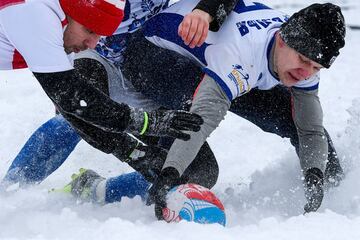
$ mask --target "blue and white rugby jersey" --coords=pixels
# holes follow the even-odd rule
[[[127,0],[124,11],[124,18],[122,22],[116,31],[112,36],[108,37],[102,37],[96,47],[96,51],[102,56],[116,65],[121,65],[123,59],[122,55],[125,49],[127,41],[127,37],[129,33],[133,32],[140,28],[147,20],[155,15],[167,7],[169,3],[169,0]]]
[[[275,39],[275,34],[283,23],[289,18],[282,13],[262,4],[244,0],[240,0],[234,10],[228,17],[218,32],[210,32],[203,46],[192,49],[185,45],[182,40],[178,35],[178,27],[184,16],[192,10],[198,2],[193,0],[182,0],[167,9],[148,21],[144,28],[144,32],[147,39],[161,47],[176,51],[183,55],[190,57],[201,64],[204,68],[204,72],[214,79],[220,85],[227,95],[230,100],[242,95],[254,88],[258,88],[262,90],[269,89],[280,83],[278,78],[271,73],[269,69],[269,55]],[[307,89],[316,89],[318,86],[319,77],[316,75],[306,80],[300,81],[295,87]]]

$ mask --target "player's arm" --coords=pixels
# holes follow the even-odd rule
[[[116,133],[120,133],[124,131],[135,134],[140,135],[144,134],[149,135],[165,135],[186,140],[190,136],[180,131],[184,130],[197,131],[202,123],[202,118],[195,114],[182,111],[170,111],[159,110],[148,112],[137,109],[130,108],[128,105],[115,102],[98,89],[89,84],[89,79],[77,72],[75,68],[69,71],[46,73],[40,73],[34,72],[34,74],[44,90],[57,107],[63,116],[71,122],[75,119],[79,119],[104,131]]]
[[[304,172],[311,168],[317,168],[324,172],[327,158],[328,144],[323,125],[323,114],[318,95],[318,90],[304,90],[296,88],[291,89],[293,99],[294,121],[299,137],[299,147],[298,152],[301,166]]]
[[[195,10],[201,10],[207,13],[211,16],[212,20],[209,26],[211,31],[218,31],[221,26],[225,20],[226,18],[235,7],[238,1],[239,0],[201,0],[194,9]]]
[[[219,124],[224,118],[231,103],[221,87],[216,82],[213,78],[206,74],[203,80],[200,84],[194,97],[190,111],[199,115],[205,120],[199,132],[194,133],[189,133],[191,137],[187,142],[175,140],[170,150],[163,168],[172,167],[178,170],[179,174],[182,175],[183,173],[195,158],[200,148],[212,132],[217,128]]]
[[[239,0],[201,0],[196,6],[191,13],[185,15],[183,20],[178,29],[178,33],[184,42],[192,48],[196,46],[199,47],[203,44],[208,34],[209,29],[212,31],[218,31],[221,26],[227,17],[234,8],[238,1]]]

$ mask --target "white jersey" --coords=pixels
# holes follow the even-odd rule
[[[6,70],[29,67],[30,71],[43,73],[50,72],[56,72],[69,70],[73,68],[70,60],[64,50],[63,45],[63,28],[66,23],[65,19],[65,15],[61,8],[58,0],[9,0],[5,1],[0,1],[0,70]]]
[[[102,56],[113,63],[118,66],[122,64],[123,58],[123,53],[125,49],[127,41],[128,34],[133,32],[140,28],[148,19],[154,16],[164,9],[168,7],[169,0],[127,0],[124,11],[124,18],[122,22],[116,31],[112,36],[108,37],[102,37],[99,42],[95,50]]]
[[[254,88],[258,88],[262,90],[269,89],[280,83],[279,79],[271,73],[269,66],[269,57],[274,41],[275,34],[283,23],[289,18],[282,13],[272,9],[262,4],[243,0],[239,0],[235,8],[228,17],[218,32],[210,32],[203,46],[192,49],[185,45],[182,40],[178,35],[178,26],[182,20],[184,15],[191,11],[196,5],[197,1],[184,0],[175,4],[148,21],[144,28],[144,32],[147,39],[159,46],[176,51],[183,55],[190,57],[202,65],[205,73],[214,79],[222,88],[230,100],[242,95]],[[295,87],[306,89],[315,89],[318,87],[319,77],[315,75],[308,79],[298,82]]]

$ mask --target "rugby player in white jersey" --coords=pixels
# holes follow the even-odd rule
[[[320,207],[324,193],[324,175],[327,159],[328,146],[326,134],[323,125],[323,115],[318,95],[319,79],[319,70],[323,68],[329,68],[339,54],[339,49],[344,46],[345,28],[344,19],[339,7],[332,4],[314,4],[296,13],[290,18],[282,13],[264,5],[245,0],[239,2],[218,32],[210,32],[204,44],[200,47],[192,49],[185,45],[176,34],[176,30],[188,9],[192,9],[196,2],[184,1],[179,2],[149,21],[144,29],[144,35],[152,42],[161,47],[173,50],[192,59],[202,66],[205,76],[197,91],[192,103],[191,111],[200,115],[204,120],[201,130],[195,133],[188,133],[192,136],[188,142],[176,140],[169,151],[161,174],[150,190],[150,195],[157,206],[157,215],[161,218],[161,210],[165,205],[164,197],[168,189],[179,183],[182,175],[191,163],[199,149],[207,138],[223,119],[228,110],[240,115],[242,110],[241,99],[253,91],[278,89],[277,85],[288,87],[292,97],[292,115],[299,141],[298,152],[300,163],[304,176],[304,184],[307,203],[304,208],[305,212],[315,211]],[[275,105],[270,113],[278,110]],[[246,146],[242,146],[244,153],[246,153]],[[271,132],[275,130],[263,129]],[[277,125],[271,126],[276,129]]]

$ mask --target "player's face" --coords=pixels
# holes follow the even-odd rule
[[[78,53],[79,52],[85,50],[89,48],[93,49],[96,45],[99,40],[100,36],[86,28],[82,25],[69,17],[68,18],[68,24],[64,32],[63,40],[64,42],[64,48],[66,53],[68,54],[72,52]]]
[[[274,56],[275,72],[277,72],[281,82],[288,87],[294,86],[298,82],[308,78],[319,71],[323,66],[313,61],[286,45],[286,44],[281,38],[279,34],[277,34],[276,39],[276,44]]]

